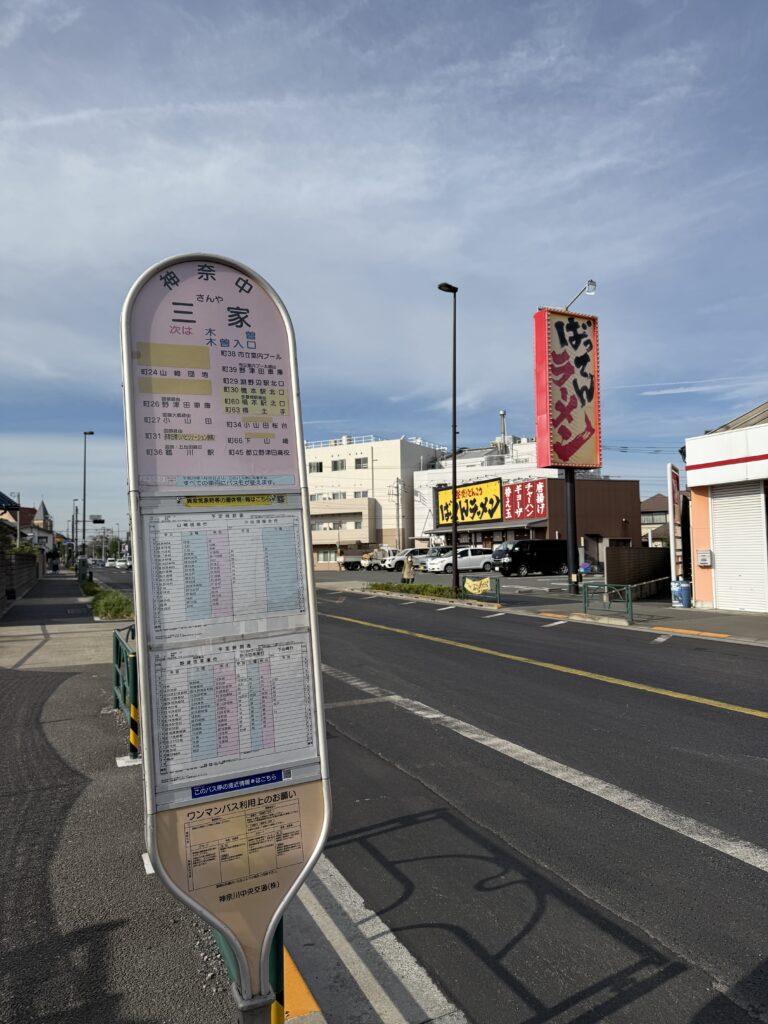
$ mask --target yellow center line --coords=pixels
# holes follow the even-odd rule
[[[506,660],[545,669],[567,675],[585,678],[656,695],[716,708],[722,710],[759,718],[768,719],[768,711],[756,709],[628,680],[500,651],[441,637],[344,616],[321,612],[323,617],[435,643],[450,647],[457,648]]]
[[[713,638],[729,638],[730,634],[694,630],[688,629],[657,626],[651,627],[656,631],[689,635],[701,636]]]

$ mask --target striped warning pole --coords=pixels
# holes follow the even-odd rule
[[[281,918],[277,926],[270,950],[269,970],[270,974],[270,983],[276,998],[271,1007],[271,1024],[284,1024],[285,1020],[284,968],[283,918]]]
[[[138,758],[140,749],[138,685],[136,656],[133,652],[128,655],[129,696],[130,704],[129,741],[129,756],[134,759]]]

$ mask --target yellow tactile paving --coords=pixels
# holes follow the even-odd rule
[[[285,949],[284,954],[284,972],[285,1014],[286,1020],[296,1020],[307,1014],[320,1011],[320,1008],[311,993],[289,953]]]

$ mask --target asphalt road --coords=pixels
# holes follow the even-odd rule
[[[326,854],[472,1022],[623,1022],[627,1024],[743,1022],[768,1019],[767,941],[768,843],[766,732],[768,728],[768,650],[517,616],[478,609],[401,602],[354,592],[318,594],[335,816]]]
[[[129,569],[120,569],[100,567],[95,567],[92,570],[95,581],[100,583],[104,586],[115,590],[132,592],[133,588],[133,572]]]

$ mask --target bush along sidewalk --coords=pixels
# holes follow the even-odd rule
[[[371,583],[367,589],[374,591],[407,594],[434,597],[443,599],[454,598],[453,587],[429,584],[376,583]]]
[[[134,612],[132,600],[127,594],[115,590],[102,588],[99,584],[91,581],[82,581],[80,585],[84,595],[94,598],[91,604],[91,611],[94,617],[104,620],[133,618]]]

